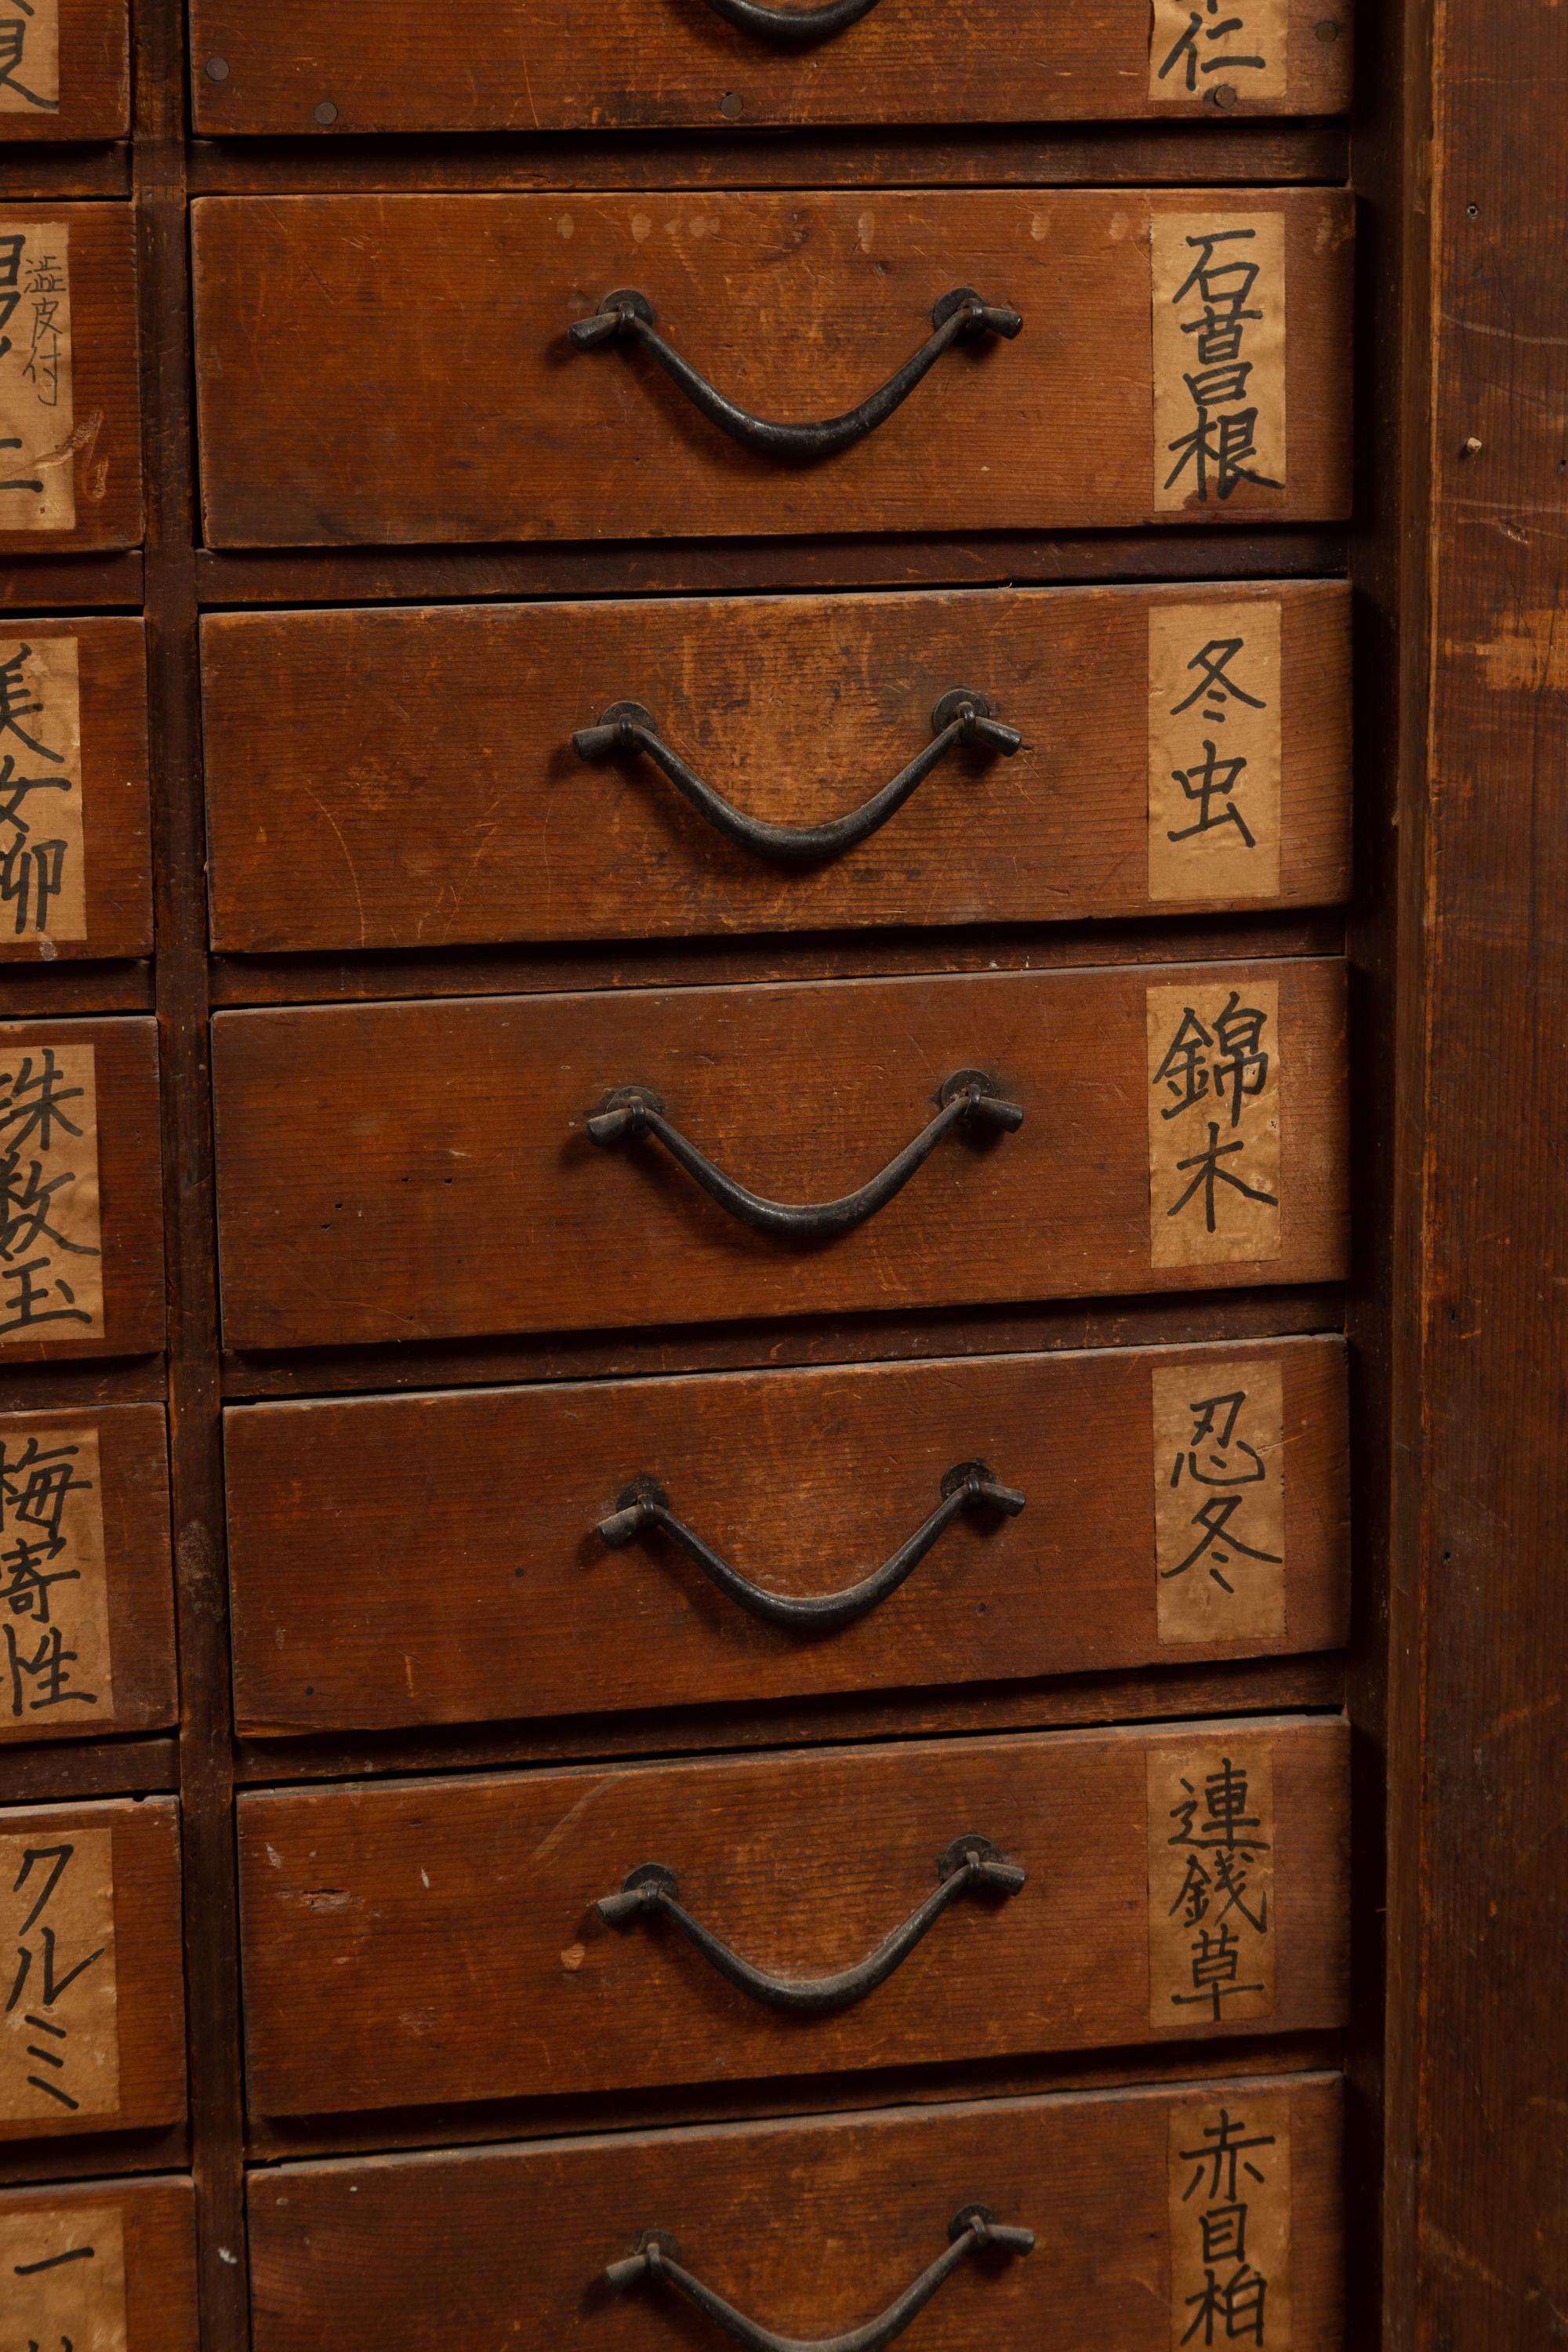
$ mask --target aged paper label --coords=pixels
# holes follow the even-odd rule
[[[67,2126],[71,2116],[111,2116],[119,2107],[119,2063],[111,1830],[38,1828],[28,1833],[0,1836],[0,1981],[5,1988],[0,2012],[0,2122],[27,2120]]]
[[[114,2207],[55,2209],[42,2206],[0,2217],[0,2352],[127,2352],[128,2337],[122,2218]]]
[[[111,1728],[113,1709],[106,1560],[97,1430],[80,1427],[43,1432],[0,1423],[0,1738],[36,1739],[85,1725]]]
[[[58,0],[0,0],[0,112],[47,114],[58,111],[59,98],[58,49]]]
[[[1268,2017],[1274,2010],[1273,1828],[1272,1755],[1266,1743],[1246,1739],[1154,1749],[1147,1759],[1150,2022],[1169,2034]]]
[[[1280,1134],[1279,982],[1255,981],[1238,988],[1205,979],[1187,986],[1157,985],[1146,991],[1151,1186],[1151,1256],[1153,1266],[1181,1266],[1271,1259],[1279,1254]]]
[[[0,229],[0,530],[66,531],[76,520],[74,424],[68,228],[59,223],[37,222]]]
[[[0,953],[12,947],[87,938],[79,657],[76,637],[0,640]]]
[[[1173,2107],[1169,2125],[1171,2351],[1241,2341],[1271,2352],[1290,2352],[1292,2341],[1290,2102],[1284,2095],[1253,2096],[1245,2086],[1226,2096]]]
[[[1153,489],[1156,512],[1222,505],[1277,507],[1284,502],[1286,480],[1286,290],[1284,219],[1279,212],[1243,215],[1224,210],[1175,214],[1154,209],[1151,231],[1153,388]]]
[[[1172,101],[1202,100],[1213,90],[1228,84],[1241,100],[1287,95],[1289,0],[1152,0],[1148,95],[1152,99]]]
[[[1154,1488],[1159,1642],[1163,1643],[1217,1643],[1284,1635],[1285,1626],[1285,1494],[1283,1375],[1278,1361],[1225,1362],[1152,1371]]]
[[[0,1344],[101,1336],[104,1328],[100,1224],[94,1048],[12,1044],[0,1051]]]
[[[1279,602],[1173,604],[1154,607],[1150,614],[1148,738],[1149,896],[1155,902],[1195,900],[1214,905],[1279,895],[1280,860],[1280,702],[1281,614]]]

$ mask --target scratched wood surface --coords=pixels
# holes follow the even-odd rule
[[[142,538],[142,494],[135,239],[130,208],[121,204],[0,203],[0,234],[42,223],[62,223],[69,229],[69,280],[73,372],[75,525],[59,530],[0,530],[0,556],[55,557],[70,551],[135,547]]]
[[[1224,589],[1053,591],[207,615],[203,625],[204,733],[216,949],[247,953],[534,940],[1143,915],[1173,902],[1152,896],[1148,873],[1150,612],[1242,607],[1279,624],[1279,884],[1247,896],[1247,906],[1331,903],[1349,883],[1349,596],[1342,585],[1300,582]],[[1026,740],[1012,760],[960,749],[872,838],[826,866],[783,873],[719,835],[647,761],[581,761],[571,737],[628,697],[651,709],[663,736],[714,790],[752,816],[784,825],[823,824],[858,805],[930,743],[934,708],[956,686],[973,688]],[[1226,889],[1185,887],[1182,911],[1226,904]]]
[[[1248,491],[1202,509],[1202,519],[1330,520],[1348,511],[1349,310],[1353,213],[1342,190],[1170,194],[983,193],[582,197],[394,195],[201,199],[191,207],[205,537],[215,547],[1021,528],[1124,527],[1154,520],[1149,244],[1152,214],[1247,218],[1261,205],[1285,218],[1290,453],[1285,491]],[[926,340],[933,301],[961,285],[1025,315],[1018,339],[952,350],[882,429],[826,463],[781,465],[727,438],[631,346],[574,351],[566,329],[618,288],[643,291],[674,345],[733,400],[764,416],[826,416],[855,405]],[[411,334],[426,361],[407,365]]]
[[[1191,1727],[827,1749],[796,1755],[247,1793],[237,1803],[244,1937],[248,2100],[257,2115],[289,2116],[847,2070],[1335,2026],[1343,2018],[1349,1734],[1341,1720],[1278,1718]],[[1176,1759],[1196,1748],[1231,1756],[1238,1771],[1272,1756],[1276,2006],[1261,2025],[1173,2005],[1168,2026],[1151,2024],[1147,1778],[1151,1754]],[[747,1997],[665,1926],[605,1926],[593,1907],[638,1865],[657,1861],[677,1873],[682,1899],[706,1926],[754,1964],[794,1977],[817,1977],[860,1961],[927,1897],[949,1843],[978,1832],[1029,1873],[1017,1896],[960,1898],[880,1989],[846,2012],[805,2018],[777,2014]]]
[[[125,2332],[70,2346],[69,2352],[196,2352],[200,2340],[196,2303],[195,2191],[190,2179],[172,2177],[121,2179],[31,2188],[0,2193],[0,2224],[22,2229],[36,2223],[40,2245],[48,2245],[51,2224],[84,2213],[112,2212],[118,2219],[123,2244]],[[50,2343],[46,2352],[61,2352]]]
[[[13,145],[123,139],[131,124],[130,27],[128,0],[46,0],[58,10],[58,104],[53,109],[21,107],[0,111],[0,157]]]

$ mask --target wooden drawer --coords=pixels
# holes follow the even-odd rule
[[[663,2231],[689,2272],[759,2325],[815,2341],[884,2311],[949,2246],[949,2221],[967,2206],[985,2204],[1005,2227],[1033,2231],[1033,2251],[968,2254],[935,2294],[910,2336],[925,2352],[1071,2352],[1093,2343],[1129,2352],[1172,2352],[1206,2296],[1219,2323],[1212,2341],[1252,2340],[1251,2313],[1262,2310],[1266,2342],[1333,2352],[1342,2341],[1341,2089],[1337,2076],[1307,2074],[1048,2098],[999,2100],[767,2124],[637,2133],[344,2163],[289,2165],[251,2176],[248,2200],[256,2351],[438,2352],[459,2309],[471,2345],[599,2346],[627,2352],[721,2344],[720,2326],[694,2319],[673,2287],[639,2276],[616,2291],[603,2274],[636,2253],[645,2231]]]
[[[152,1403],[0,1414],[0,1741],[37,1741],[150,1730],[178,1721],[164,1412]]]
[[[150,1018],[16,1023],[0,1026],[0,1364],[67,1357],[138,1352],[159,1348],[165,1331],[156,1024]]]
[[[18,142],[103,141],[125,137],[130,128],[129,11],[126,0],[0,0],[0,152]],[[1186,60],[1184,57],[1179,78],[1185,79]]]
[[[1345,1372],[1342,1342],[1310,1339],[1223,1349],[1179,1349],[606,1382],[230,1409],[226,1422],[237,1717],[248,1735],[436,1724],[1038,1675],[1338,1645],[1347,1630]],[[860,1596],[854,1616],[757,1614],[850,1593],[946,1511],[906,1582]],[[655,1482],[683,1528],[723,1563],[706,1570],[634,1498],[635,1533],[617,1507]],[[946,1500],[955,1473],[979,1461],[1009,1495],[1005,1506]],[[761,1590],[741,1601],[711,1580],[727,1569]],[[424,1638],[431,1589],[441,1591],[440,1640]]]
[[[207,615],[203,625],[203,684],[214,946],[237,952],[369,948],[1137,915],[1209,907],[1323,904],[1343,897],[1349,879],[1349,590],[1335,583],[1217,590],[1130,588]],[[579,758],[573,737],[628,699],[648,709],[660,740],[742,818],[798,833],[876,811],[888,785],[947,734],[944,761],[876,831],[850,843],[730,839],[640,751]],[[1024,739],[1015,758],[933,722],[964,687]],[[460,793],[430,792],[434,744]]]
[[[145,660],[142,623],[126,617],[21,622],[0,638],[0,961],[146,956],[153,947]]]
[[[70,2133],[137,2130],[178,2122],[186,2109],[178,1807],[171,1797],[16,1810],[0,1811],[0,1947],[5,1953],[6,2005],[0,2018],[0,2139],[34,2139]]]
[[[1342,191],[823,194],[599,196],[393,195],[204,199],[193,207],[200,429],[206,536],[216,546],[1121,526],[1164,520],[1335,518],[1348,511],[1352,200]],[[675,350],[739,406],[766,418],[828,418],[859,404],[932,336],[932,305],[962,287],[1023,318],[1015,341],[983,331],[945,351],[899,410],[868,438],[813,464],[743,447],[700,414],[633,339],[575,350],[567,334],[621,289],[645,295]]]
[[[76,549],[105,550],[137,545],[142,533],[134,236],[130,205],[114,204],[0,207],[0,554],[42,556]]]
[[[1305,959],[1274,963],[654,991],[237,1012],[215,1020],[214,1066],[225,1333],[239,1349],[408,1339],[1337,1278],[1344,1273],[1344,970],[1336,961]],[[610,1098],[626,1087],[652,1090],[668,1124],[756,1192],[789,1203],[845,1200],[944,1115],[954,1118],[896,1199],[828,1241],[757,1230],[721,1206]],[[962,1115],[961,1073],[984,1073],[988,1102],[1023,1107],[1022,1129],[1002,1133],[983,1109]]]
[[[249,2103],[257,2116],[281,2116],[798,2074],[1334,2026],[1343,2019],[1348,1736],[1340,1720],[1279,1718],[1148,1731],[1033,1736],[242,1795],[238,1801]],[[661,1865],[697,1924],[751,1965],[797,1986],[855,1967],[945,1888],[946,1908],[885,1981],[847,2008],[801,2015],[740,1989],[657,1912],[606,1923],[595,1906],[645,1864]],[[1026,1877],[1020,1892],[984,1885],[951,1849],[992,1851]]]
[[[18,2346],[51,2352],[196,2352],[199,2340],[196,2305],[194,2190],[187,2178],[98,2181],[79,2187],[57,2186],[0,2194],[0,2274],[5,2279],[7,2323]]]

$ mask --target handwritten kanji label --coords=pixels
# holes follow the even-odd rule
[[[1273,2014],[1275,1989],[1273,1891],[1274,1808],[1271,1752],[1266,1744],[1242,1738],[1225,1745],[1154,1749],[1147,1759],[1150,2022],[1168,2033],[1184,2033],[1200,2027],[1224,2027]]]
[[[1153,386],[1153,495],[1156,512],[1227,506],[1279,507],[1286,496],[1286,289],[1284,221],[1281,213],[1169,213],[1154,210],[1151,236]]]
[[[0,531],[55,531],[71,530],[76,520],[74,414],[68,228],[58,222],[15,223],[0,226]]]
[[[26,2210],[0,2217],[0,2346],[5,2352],[127,2352],[128,2336],[122,2219],[114,2207],[59,2208],[31,2206]]]
[[[1172,2107],[1169,2125],[1171,2352],[1238,2343],[1262,2347],[1260,2352],[1289,2352],[1292,2344],[1290,2101],[1280,2095],[1256,2096],[1245,2089],[1224,2097]]]
[[[111,2116],[119,2107],[119,2059],[113,1895],[112,1832],[109,1830],[47,1827],[0,1837],[0,2121],[43,2121],[67,2128],[74,2118]]]
[[[1286,96],[1289,18],[1287,0],[1152,0],[1148,95],[1164,102],[1203,100],[1213,91],[1228,84],[1241,100]]]
[[[0,0],[0,111],[37,116],[58,112],[59,98],[58,44],[58,0]]]
[[[1233,986],[1205,979],[1190,986],[1152,986],[1147,992],[1148,1106],[1151,1182],[1151,1264],[1173,1267],[1272,1259],[1280,1250],[1280,1052],[1278,982],[1253,981]]]
[[[0,1348],[23,1342],[101,1336],[104,1328],[100,1222],[94,1048],[88,1046],[11,1044],[0,1049]]]
[[[68,635],[0,640],[0,951],[20,943],[47,950],[49,940],[81,940],[87,936],[78,640]]]
[[[1158,605],[1150,614],[1148,740],[1149,895],[1156,902],[1193,900],[1214,904],[1278,896],[1280,861],[1280,607],[1277,601]]]
[[[1285,1632],[1285,1523],[1283,1379],[1278,1362],[1226,1362],[1152,1371],[1158,1638],[1162,1643],[1213,1643],[1282,1636]]]
[[[42,1432],[0,1422],[0,1738],[36,1739],[89,1725],[111,1726],[113,1713],[106,1562],[97,1430],[79,1427]]]

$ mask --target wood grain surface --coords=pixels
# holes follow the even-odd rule
[[[52,557],[69,551],[133,548],[142,538],[142,436],[139,389],[139,346],[135,240],[129,205],[110,204],[0,204],[0,234],[46,221],[68,226],[74,426],[75,527],[52,530],[0,530],[0,556]]]
[[[123,139],[131,126],[130,13],[127,0],[44,0],[58,11],[58,106],[52,110],[21,107],[0,113],[0,155],[10,146]]]
[[[125,2330],[73,2346],[72,2352],[197,2352],[200,2340],[196,2306],[195,2193],[189,2178],[169,2176],[68,2183],[0,2192],[0,2225],[36,2229],[40,2248],[48,2247],[53,2225],[85,2212],[111,2212],[118,2217],[123,2247]],[[59,2352],[51,2342],[47,2352]]]

